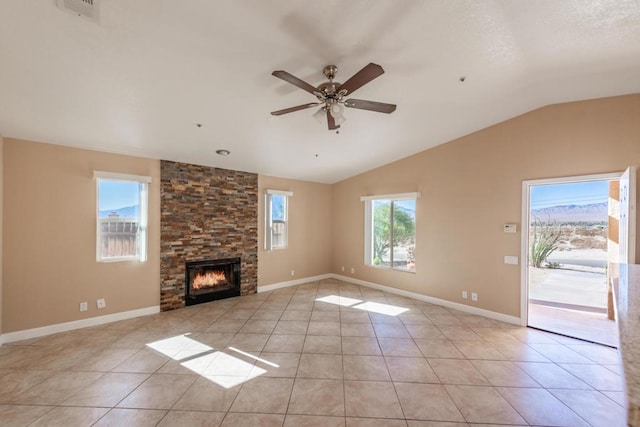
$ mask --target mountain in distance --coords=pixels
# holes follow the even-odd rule
[[[123,207],[118,209],[112,210],[99,210],[99,218],[108,218],[112,214],[117,214],[119,218],[137,218],[139,208],[138,205]]]
[[[554,206],[531,210],[531,220],[533,221],[535,216],[543,222],[549,220],[563,223],[570,222],[608,222],[608,202],[599,203],[582,205],[566,205]]]

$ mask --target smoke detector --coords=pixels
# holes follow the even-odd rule
[[[100,0],[56,0],[58,8],[95,22],[98,22],[99,18],[99,8]]]

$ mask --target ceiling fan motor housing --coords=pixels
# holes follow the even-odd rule
[[[320,84],[317,88],[322,97],[318,97],[321,101],[328,100],[338,100],[338,94],[336,91],[338,87],[340,87],[341,83],[331,81]]]

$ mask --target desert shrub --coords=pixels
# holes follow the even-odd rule
[[[598,227],[590,227],[588,228],[578,228],[575,230],[575,234],[586,237],[592,237],[601,236],[606,237],[607,235],[607,231],[606,227],[605,229]]]
[[[603,236],[585,237],[576,236],[571,239],[570,243],[572,248],[579,249],[596,249],[607,250],[607,239],[602,237]]]
[[[558,243],[561,233],[561,229],[557,222],[552,222],[548,220],[544,223],[538,218],[534,216],[534,220],[532,230],[532,237],[530,249],[530,261],[532,266],[539,268],[555,250],[559,247]]]

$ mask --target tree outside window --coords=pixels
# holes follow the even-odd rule
[[[388,198],[367,200],[367,229],[371,231],[367,239],[366,264],[383,268],[399,269],[404,271],[415,272],[415,214],[416,202],[415,198],[402,198],[398,199]]]

